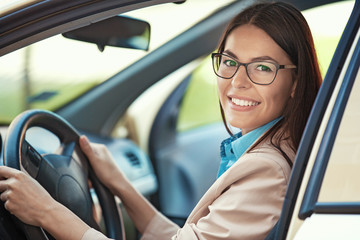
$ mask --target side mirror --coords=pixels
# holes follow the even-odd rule
[[[63,36],[67,38],[86,42],[93,43],[97,45],[100,51],[104,50],[105,46],[121,47],[135,49],[148,50],[149,46],[150,38],[150,24],[147,22],[141,20],[128,17],[120,16],[114,16],[116,17],[109,18],[69,32],[63,33]]]

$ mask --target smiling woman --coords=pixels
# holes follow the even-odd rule
[[[216,84],[215,78],[210,74],[211,70],[211,64],[206,58],[203,63],[195,73],[195,75],[190,83],[181,105],[178,127],[179,131],[183,131],[190,130],[208,124],[221,121],[219,114],[217,103]],[[321,72],[324,78],[336,47],[352,9],[354,5],[354,1],[340,1],[342,2],[331,3],[302,11],[303,14],[308,23],[313,35]],[[207,106],[204,110],[204,105]],[[201,74],[197,73],[201,71]]]
[[[170,221],[153,206],[138,192],[115,162],[105,145],[90,143],[86,137],[80,137],[79,144],[89,161],[100,181],[115,195],[119,197],[127,212],[144,239],[263,239],[275,224],[279,217],[296,151],[312,105],[321,83],[321,78],[310,29],[302,15],[294,6],[285,3],[278,2],[255,4],[242,11],[229,23],[220,41],[217,54],[214,54],[215,72],[218,76],[218,91],[224,122],[241,130],[224,141],[221,146],[221,162],[217,179],[196,205],[182,228]],[[71,213],[68,209],[47,195],[41,187],[19,172],[5,167],[0,167],[0,184],[1,198],[7,209],[26,223],[40,226],[58,239],[108,239],[101,233],[93,229]],[[20,211],[27,204],[33,207],[28,212]],[[223,68],[231,68],[233,74],[227,75],[228,71]],[[46,206],[38,204],[45,201]]]
[[[226,118],[230,125],[241,129],[243,134],[245,134],[281,116],[289,102],[294,95],[296,84],[295,73],[291,70],[283,70],[279,71],[278,63],[297,68],[293,64],[284,50],[263,30],[253,25],[243,25],[232,31],[227,38],[223,53],[230,55],[242,62],[247,62],[241,65],[237,62],[230,60],[223,54],[218,60],[220,66],[217,71],[220,102],[225,114]],[[229,62],[236,62],[236,66],[228,66]],[[232,74],[227,73],[232,70]],[[248,79],[252,80],[249,83]]]
[[[319,76],[302,77],[310,68],[312,58],[298,62],[309,53],[290,44],[302,40],[282,35],[287,30],[293,37],[300,20],[286,27],[287,18],[277,19],[288,11],[273,16],[277,9],[271,9],[263,27],[257,20],[256,11],[246,20],[224,35],[224,49],[216,46],[227,23],[253,0],[236,1],[206,17],[203,21],[190,28],[176,25],[171,21],[190,22],[206,9],[226,2],[215,0],[188,0],[183,4],[170,3],[132,12],[133,17],[147,19],[147,10],[154,13],[152,39],[165,40],[149,54],[139,52],[140,60],[131,65],[133,50],[116,51],[114,47],[106,47],[102,53],[94,45],[55,36],[32,45],[27,50],[19,48],[40,39],[137,8],[170,1],[166,0],[148,0],[6,1],[0,3],[33,3],[14,13],[0,16],[0,54],[9,53],[0,58],[0,112],[12,113],[0,125],[0,131],[5,141],[2,152],[8,152],[10,146],[15,154],[21,152],[30,159],[30,175],[35,176],[39,162],[49,170],[42,170],[36,178],[42,187],[21,172],[0,167],[0,182],[1,197],[6,207],[25,221],[45,228],[35,227],[42,237],[21,233],[12,218],[0,200],[0,240],[51,239],[50,232],[57,238],[72,239],[61,234],[77,232],[78,236],[106,238],[99,232],[88,230],[89,226],[117,239],[107,227],[106,214],[94,213],[94,221],[88,226],[67,210],[76,208],[91,215],[93,212],[83,208],[91,201],[75,201],[81,192],[89,192],[95,210],[102,201],[95,189],[88,189],[88,181],[82,181],[81,189],[67,176],[68,172],[62,170],[69,162],[77,166],[80,149],[76,140],[67,140],[52,131],[55,121],[46,121],[46,127],[59,140],[52,143],[50,135],[32,127],[26,131],[25,141],[9,144],[9,137],[14,137],[13,125],[7,125],[17,113],[28,107],[48,108],[65,118],[92,141],[100,144],[90,144],[83,136],[80,143],[100,177],[122,200],[119,204],[124,217],[126,240],[140,239],[133,222],[145,238],[160,239],[232,239],[262,239],[278,218],[282,199],[285,199],[273,239],[323,239],[325,233],[327,239],[356,239],[359,235],[359,165],[359,151],[358,110],[359,48],[360,1],[357,1],[313,109],[291,170],[299,127],[291,120],[292,112],[297,113],[295,100],[308,98],[300,89],[307,88],[304,93],[313,92],[303,84]],[[313,32],[323,75],[344,25],[342,18],[347,18],[355,1],[341,1],[331,10],[327,6],[303,12]],[[251,122],[257,111],[276,98],[274,92],[284,89],[281,97],[289,100],[284,113],[261,126],[262,116],[269,118],[273,113],[264,113]],[[287,0],[301,9],[337,0]],[[42,190],[50,185],[59,186],[58,192],[51,190],[52,198],[63,202],[57,204]],[[230,138],[221,122],[219,107],[219,95],[222,99],[224,121],[229,128]],[[0,163],[9,166],[19,159],[7,157]],[[249,47],[245,49],[233,43],[234,36]],[[168,42],[172,33],[186,31]],[[269,37],[270,41],[262,42],[254,36]],[[215,75],[210,55],[215,49],[214,59]],[[42,5],[46,11],[30,12]],[[173,9],[183,9],[183,14],[175,15]],[[324,30],[328,28],[339,31],[333,35]],[[75,171],[87,173],[90,168],[84,167]],[[217,95],[217,80],[223,91]],[[150,200],[156,209],[152,208],[142,196]],[[38,217],[40,212],[49,210],[44,217]],[[312,43],[307,38],[300,43],[307,44]],[[22,205],[20,214],[16,209],[17,204]],[[163,28],[155,29],[155,21]],[[291,84],[296,86],[292,97]],[[260,53],[250,51],[255,49],[263,49]],[[272,28],[274,21],[280,29]],[[279,48],[285,52],[271,52]],[[224,138],[220,153],[219,145]],[[119,4],[114,8],[105,6]],[[242,116],[237,122],[236,114]],[[116,206],[111,212],[117,214]],[[23,93],[31,96],[25,99]]]

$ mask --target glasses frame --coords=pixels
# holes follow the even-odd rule
[[[277,75],[279,69],[295,69],[298,67],[295,65],[281,65],[277,63],[273,62],[267,62],[272,64],[276,67],[276,73],[275,71],[274,78],[268,83],[258,83],[252,80],[250,76],[249,75],[247,67],[250,64],[257,62],[265,62],[267,61],[255,61],[247,63],[242,63],[233,58],[233,57],[226,54],[220,53],[213,53],[211,54],[213,69],[214,73],[219,77],[225,79],[230,79],[234,77],[240,67],[240,66],[244,66],[248,77],[252,83],[259,85],[269,85],[273,83]],[[215,60],[214,58],[218,56],[225,56],[231,59],[237,63],[238,64],[236,69],[232,76],[230,77],[225,77],[221,76],[217,73],[216,68],[219,69],[219,64],[218,62],[216,63]],[[218,66],[214,65],[217,64],[217,65]]]

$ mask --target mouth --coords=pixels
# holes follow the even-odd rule
[[[253,101],[240,99],[235,98],[231,98],[232,103],[236,104],[235,105],[243,107],[256,106],[260,104],[260,102]]]

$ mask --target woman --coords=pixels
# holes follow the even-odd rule
[[[219,44],[218,52],[212,55],[214,70],[217,76],[220,103],[224,122],[231,135],[229,125],[242,130],[223,142],[221,148],[221,163],[218,178],[205,194],[191,213],[184,226],[180,228],[168,220],[134,189],[124,175],[116,166],[109,152],[103,145],[91,144],[84,136],[80,138],[80,146],[88,157],[99,179],[110,189],[112,193],[120,198],[131,218],[144,239],[263,239],[272,228],[279,217],[295,154],[314,100],[320,85],[321,79],[311,34],[306,22],[300,12],[288,4],[280,3],[262,3],[250,7],[242,12],[230,22]],[[12,169],[0,167],[0,177],[5,180],[0,181],[1,200],[5,202],[5,207],[24,222],[42,227],[58,239],[107,239],[102,234],[90,228],[65,207],[53,200],[45,190],[28,176]],[[21,184],[29,184],[26,188],[14,188]],[[26,205],[26,212],[20,207]]]

